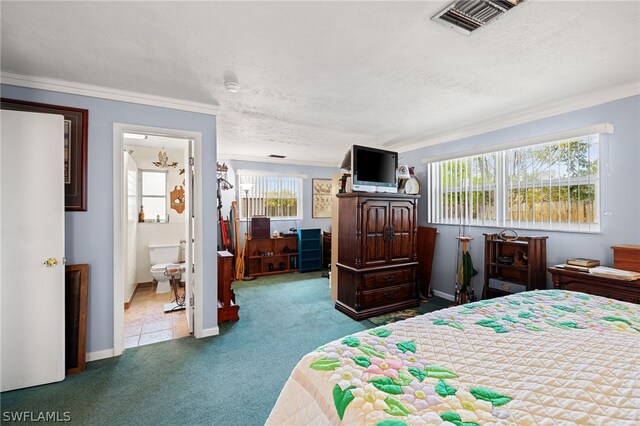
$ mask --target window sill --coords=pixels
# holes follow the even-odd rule
[[[596,235],[602,234],[602,230],[587,230],[551,229],[537,228],[522,226],[519,227],[515,226],[499,226],[493,225],[471,224],[465,224],[461,227],[468,228],[476,228],[499,229],[513,229],[517,231],[538,231],[542,232],[565,233]],[[434,222],[432,223],[428,223],[429,226],[453,226],[458,227],[461,226],[457,224],[445,223],[438,223]]]

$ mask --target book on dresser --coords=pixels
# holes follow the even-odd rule
[[[600,261],[596,259],[580,258],[573,258],[571,259],[567,259],[566,264],[569,265],[590,268],[600,265]]]
[[[557,265],[554,267],[570,270],[582,272],[589,273],[590,267],[580,266],[566,263],[564,264]]]

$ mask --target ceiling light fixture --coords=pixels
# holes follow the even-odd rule
[[[230,81],[225,81],[224,84],[226,90],[232,93],[234,93],[238,92],[240,88],[240,84],[238,82]]]
[[[152,162],[156,167],[165,168],[171,167],[175,168],[178,166],[178,162],[173,162],[169,163],[168,160],[168,156],[164,146],[163,146],[158,153],[158,161],[156,162]]]

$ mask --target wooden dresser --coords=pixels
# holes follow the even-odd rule
[[[420,195],[353,193],[342,193],[337,195],[339,200],[338,263],[338,291],[336,309],[357,320],[420,305],[416,284],[417,253],[416,249],[417,231],[417,206]]]
[[[588,273],[552,267],[547,269],[551,274],[554,288],[580,292],[606,297],[637,304],[640,303],[640,280],[632,281],[628,281],[592,275]]]
[[[612,246],[614,262],[614,268],[619,269],[640,272],[640,246],[634,245],[620,245],[616,246]]]

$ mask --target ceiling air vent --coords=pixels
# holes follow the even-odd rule
[[[280,155],[272,154],[268,156],[271,158],[276,158],[283,159],[287,157],[283,155],[282,155]]]
[[[485,25],[498,18],[509,10],[523,2],[525,0],[460,0],[452,3],[432,17],[431,19],[466,35],[470,35],[475,30]]]

